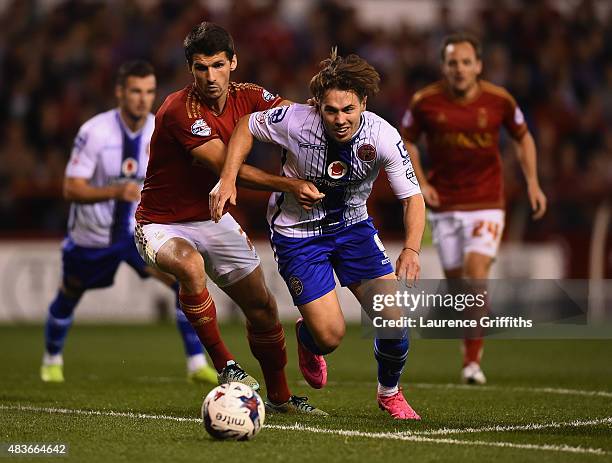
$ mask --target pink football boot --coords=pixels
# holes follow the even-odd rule
[[[301,344],[299,337],[299,329],[303,321],[302,317],[296,321],[296,337],[298,345],[298,356],[300,369],[304,378],[310,386],[316,389],[320,389],[324,387],[327,381],[327,366],[323,355],[317,355],[312,353],[305,347]]]
[[[400,387],[397,393],[391,396],[384,396],[378,395],[377,398],[379,408],[388,412],[394,419],[403,420],[420,420],[421,418],[412,408],[405,399],[402,392],[402,388]]]

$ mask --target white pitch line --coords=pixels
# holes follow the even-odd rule
[[[518,392],[570,395],[574,395],[596,397],[612,398],[612,391],[584,390],[577,389],[555,388],[546,387],[544,388],[538,388],[518,386],[471,385],[452,383],[413,383],[407,382],[403,385],[407,388],[426,389],[452,389],[467,390],[475,392],[509,391]],[[328,381],[326,385],[333,386],[370,385],[374,387],[377,383],[374,381]],[[302,380],[296,382],[300,385],[307,385],[306,381]]]
[[[436,443],[456,445],[470,445],[509,448],[532,450],[543,450],[572,453],[602,455],[607,455],[611,453],[598,448],[576,447],[565,445],[552,445],[520,444],[509,442],[498,442],[450,439],[448,438],[433,438],[416,435],[407,435],[400,433],[377,433],[337,429],[328,429],[305,426],[297,424],[291,426],[273,425],[267,425],[264,427],[273,429],[303,431],[322,434],[331,434],[348,437],[359,437],[381,439],[386,439],[427,443]]]
[[[0,409],[9,410],[19,410],[35,412],[44,412],[52,414],[67,414],[91,416],[120,417],[135,419],[141,419],[164,420],[179,422],[201,422],[201,419],[196,418],[178,417],[167,415],[154,415],[141,413],[98,410],[66,409],[67,408],[36,407],[24,405],[0,405]]]
[[[465,434],[474,433],[499,432],[522,431],[532,431],[544,429],[555,429],[567,427],[578,427],[602,425],[612,425],[612,417],[606,417],[604,418],[589,420],[576,420],[564,422],[538,423],[531,423],[523,425],[499,425],[475,428],[444,428],[426,431],[404,431],[403,434],[408,435],[418,435],[422,436],[431,435]]]
[[[430,383],[406,383],[406,387],[410,387],[426,389],[432,388],[445,389],[462,389],[472,391],[504,391],[525,392],[569,395],[592,396],[599,397],[612,398],[612,392],[606,391],[570,389],[558,388],[539,388],[515,386],[496,386],[474,385],[455,384],[451,383],[444,384]]]
[[[611,453],[602,449],[585,447],[577,447],[565,445],[548,445],[522,444],[510,442],[498,442],[463,440],[444,438],[434,438],[417,435],[407,435],[403,433],[380,433],[351,430],[319,428],[301,425],[297,423],[293,425],[264,425],[264,428],[291,431],[310,432],[320,434],[327,434],[348,437],[357,437],[379,439],[386,439],[415,442],[444,444],[468,446],[480,446],[509,448],[529,450],[540,450],[581,454],[608,455]],[[20,410],[24,411],[92,416],[124,417],[134,419],[142,419],[163,420],[179,422],[189,422],[198,423],[202,421],[197,418],[178,417],[166,415],[158,415],[128,412],[107,411],[40,407],[16,405],[0,405],[0,409],[9,410]]]

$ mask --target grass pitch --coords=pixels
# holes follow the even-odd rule
[[[375,399],[375,367],[371,340],[362,338],[358,327],[351,328],[338,351],[328,357],[330,385],[318,392],[307,387],[298,372],[293,329],[287,329],[289,358],[288,373],[293,393],[304,395],[333,416],[326,419],[293,415],[267,415],[265,429],[251,442],[218,442],[207,436],[198,419],[201,401],[210,388],[188,384],[179,337],[172,325],[140,326],[76,326],[70,334],[64,356],[66,384],[43,384],[37,376],[44,342],[41,326],[0,326],[0,443],[67,443],[68,457],[32,457],[33,462],[48,458],[81,461],[189,461],[297,462],[374,461],[490,461],[507,462],[612,461],[612,341],[487,341],[483,366],[490,383],[483,387],[459,386],[459,341],[413,341],[403,382],[407,399],[424,420],[420,422],[398,422],[378,410]],[[242,325],[226,325],[221,328],[227,342],[244,368],[261,379],[256,361],[250,356]],[[16,461],[28,461],[30,457],[12,457]]]

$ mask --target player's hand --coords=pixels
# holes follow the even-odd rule
[[[426,183],[421,185],[421,191],[423,195],[425,201],[427,205],[434,207],[440,207],[440,201],[438,193],[436,189],[430,184]]]
[[[543,217],[546,211],[547,207],[547,199],[540,187],[539,184],[530,184],[528,187],[528,194],[531,206],[533,212],[532,217],[534,220],[538,220]]]
[[[396,276],[399,281],[405,282],[408,287],[413,287],[420,275],[420,265],[419,254],[414,250],[408,248],[404,248],[397,260],[396,265]]]
[[[225,206],[228,200],[231,205],[235,206],[237,194],[235,182],[224,181],[220,179],[215,186],[209,193],[209,205],[211,217],[216,223],[220,220],[224,212]]]
[[[319,192],[315,185],[311,182],[299,179],[293,179],[290,186],[290,192],[296,199],[303,209],[308,211],[312,209],[316,203],[325,197],[325,194]]]
[[[115,199],[122,201],[131,202],[140,201],[140,185],[134,182],[128,181],[116,185]]]

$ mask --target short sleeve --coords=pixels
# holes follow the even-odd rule
[[[409,154],[405,147],[401,137],[397,130],[389,125],[382,133],[379,142],[380,155],[382,164],[386,172],[392,190],[397,198],[404,199],[417,194],[421,192],[419,184],[411,162]]]
[[[65,170],[65,177],[84,178],[88,179],[92,177],[98,161],[98,153],[99,149],[96,146],[96,140],[92,133],[84,126],[82,126],[73,142],[73,146],[70,158]]]
[[[400,125],[400,132],[402,137],[410,142],[415,143],[421,134],[422,130],[422,126],[418,102],[413,98],[409,106],[406,110],[402,118]]]
[[[528,130],[523,113],[513,98],[509,97],[504,99],[504,113],[503,124],[513,138],[517,140],[521,139]]]
[[[263,111],[252,113],[249,119],[249,130],[257,140],[264,142],[277,144],[287,148],[289,147],[289,121],[293,112],[295,104],[290,106],[282,106]]]
[[[249,98],[253,106],[253,112],[258,111],[264,111],[279,105],[283,99],[279,95],[275,95],[270,92],[264,88],[256,85],[252,85],[254,86],[249,90]]]
[[[185,115],[181,117],[176,111],[169,111],[165,116],[162,123],[164,127],[175,140],[188,152],[209,141],[220,137],[215,127],[208,123],[205,118],[201,118],[195,119],[189,118]]]

